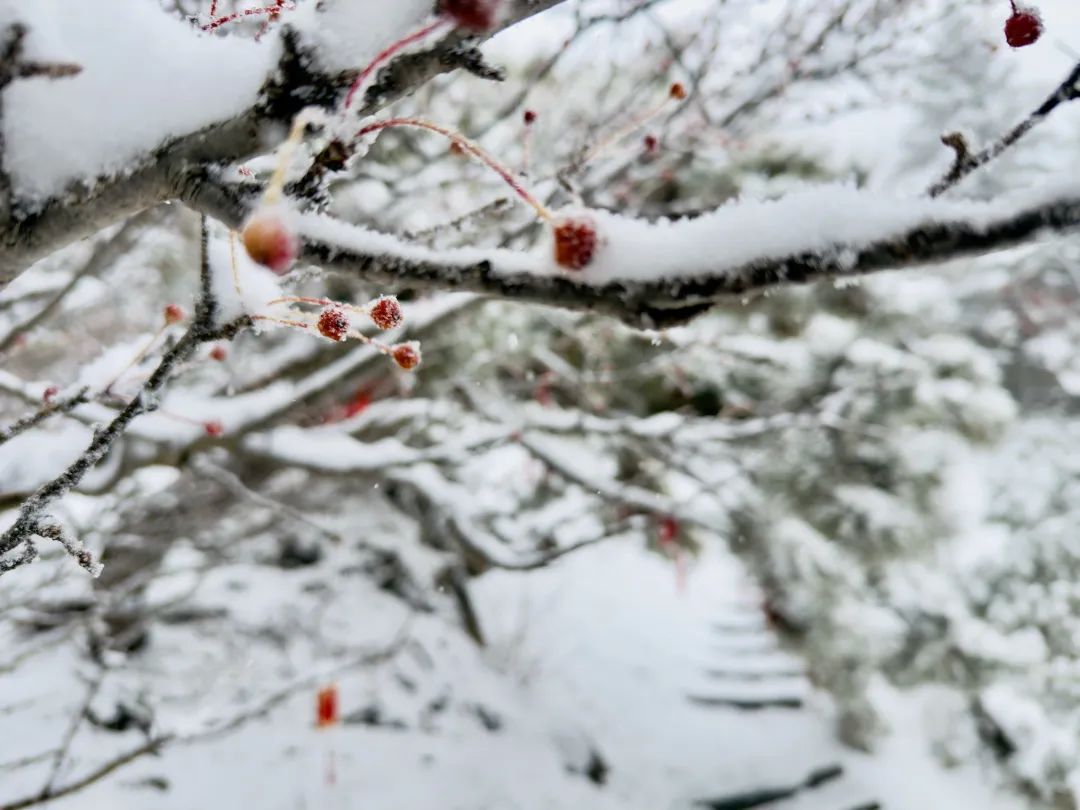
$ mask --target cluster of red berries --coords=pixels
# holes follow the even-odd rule
[[[1043,32],[1043,23],[1038,10],[1032,7],[1018,6],[1014,0],[1010,0],[1012,13],[1005,23],[1004,29],[1006,40],[1009,46],[1016,48],[1026,47],[1033,44],[1039,40]]]

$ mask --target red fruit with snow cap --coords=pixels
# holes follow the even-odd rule
[[[317,323],[317,329],[321,335],[331,340],[339,342],[346,340],[350,324],[348,316],[341,307],[329,306],[322,311]]]
[[[253,261],[268,268],[279,275],[288,272],[295,260],[299,250],[299,241],[293,231],[289,228],[280,212],[272,209],[263,209],[255,212],[248,221],[241,234],[245,248]]]
[[[596,227],[590,219],[583,217],[567,217],[557,221],[553,226],[554,248],[555,261],[561,267],[571,270],[581,270],[590,264],[600,243]]]
[[[219,345],[215,345],[210,351],[209,355],[212,360],[219,362],[223,362],[227,356],[227,352],[224,346]]]
[[[501,4],[501,0],[443,0],[440,4],[440,10],[458,26],[479,33],[485,33],[493,29],[496,25]]]
[[[224,428],[221,422],[216,420],[212,420],[204,423],[203,427],[206,434],[208,436],[216,438],[222,436],[224,433]]]
[[[396,298],[391,296],[385,296],[380,298],[370,306],[369,315],[377,327],[382,330],[390,330],[400,325],[404,319],[400,304]]]
[[[397,344],[391,347],[391,355],[396,364],[401,368],[408,371],[416,368],[421,363],[421,356],[419,343],[413,341],[405,343]]]
[[[1038,11],[1034,8],[1019,6],[1012,2],[1012,14],[1006,21],[1004,30],[1007,43],[1014,48],[1019,48],[1031,45],[1039,40],[1043,32],[1043,23]]]
[[[184,311],[178,304],[169,304],[164,309],[163,314],[166,324],[173,325],[182,322],[186,316]]]

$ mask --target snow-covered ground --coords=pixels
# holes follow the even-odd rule
[[[106,683],[94,704],[108,714],[106,696],[151,699],[171,715],[161,723],[190,732],[261,699],[271,682],[322,672],[278,706],[219,737],[169,746],[54,806],[66,808],[259,807],[269,809],[363,807],[375,810],[595,808],[691,808],[696,802],[820,782],[771,807],[780,810],[869,807],[916,810],[930,806],[1020,808],[988,788],[988,777],[974,769],[945,772],[929,751],[920,701],[885,695],[896,731],[874,758],[844,750],[834,739],[829,702],[806,682],[797,657],[781,649],[759,609],[760,597],[739,563],[713,537],[682,583],[673,564],[632,538],[617,538],[570,556],[540,572],[489,574],[472,589],[488,645],[480,650],[440,617],[409,617],[398,602],[373,590],[366,580],[330,566],[292,571],[242,566],[215,569],[199,589],[193,606],[227,606],[234,625],[251,628],[252,637],[219,638],[179,626],[156,629],[153,643],[120,676],[121,684]],[[6,733],[0,737],[0,763],[51,748],[84,694],[72,677],[85,665],[63,648],[34,658],[0,679]],[[70,778],[110,754],[138,746],[140,732],[81,731]],[[389,645],[399,633],[411,639],[385,664],[330,671],[348,660],[353,645]],[[315,729],[315,689],[332,680],[338,685],[345,724]],[[3,775],[0,802],[40,786],[48,761]],[[286,654],[268,650],[261,628],[309,623],[307,636],[277,639]],[[197,555],[176,554],[178,592]],[[298,618],[304,594],[322,604],[317,617]],[[775,704],[775,708],[736,708],[737,703]]]

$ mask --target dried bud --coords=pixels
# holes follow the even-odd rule
[[[421,355],[419,342],[414,341],[398,344],[391,347],[391,355],[396,364],[401,368],[405,370],[414,370],[421,362]]]
[[[675,82],[670,87],[669,94],[672,99],[679,100],[684,100],[687,96],[687,91],[684,85],[680,82]]]
[[[370,306],[369,315],[377,327],[382,330],[390,330],[400,325],[404,320],[401,306],[397,299],[391,296],[382,296]]]
[[[174,304],[170,304],[165,307],[163,312],[165,323],[169,325],[173,325],[182,322],[186,317],[186,312],[178,305]]]
[[[277,210],[271,209],[262,209],[256,211],[247,222],[241,234],[245,248],[253,261],[266,267],[279,275],[287,272],[295,261],[299,250],[299,241]]]
[[[558,220],[553,227],[555,261],[561,267],[571,270],[581,270],[591,263],[597,249],[599,241],[596,228],[590,219],[579,217],[569,217]]]
[[[222,436],[224,433],[224,428],[222,423],[217,420],[212,420],[204,423],[203,428],[206,435],[216,438]]]
[[[346,340],[350,324],[349,317],[341,307],[335,306],[328,306],[321,313],[317,323],[317,330],[323,336],[333,341],[340,342]]]
[[[52,400],[56,397],[59,392],[59,388],[56,386],[49,386],[44,390],[42,397],[44,403],[51,404]]]
[[[477,33],[485,33],[491,31],[496,26],[502,0],[442,0],[440,4],[441,12],[452,20],[456,26],[468,29]]]
[[[227,356],[227,352],[224,346],[219,344],[212,347],[209,353],[209,358],[220,363],[225,360]]]

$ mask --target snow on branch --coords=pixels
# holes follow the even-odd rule
[[[1080,226],[1080,188],[1070,185],[1006,197],[987,203],[892,197],[835,186],[793,193],[776,201],[740,201],[695,219],[646,223],[602,212],[590,212],[602,240],[594,261],[581,271],[568,272],[554,265],[549,241],[528,255],[501,249],[432,250],[318,215],[300,215],[295,226],[304,239],[303,256],[326,269],[357,275],[372,282],[399,287],[465,290],[514,300],[609,314],[639,327],[656,328],[684,322],[719,302],[779,286],[834,279],[950,261],[1016,247],[1049,232],[1068,231]]]
[[[158,202],[176,198],[199,202],[198,208],[214,216],[210,199],[221,190],[206,180],[217,176],[217,167],[246,159],[265,150],[270,126],[288,125],[305,106],[334,109],[348,92],[365,57],[431,12],[431,1],[411,0],[390,11],[382,2],[305,3],[280,21],[280,35],[255,42],[231,34],[209,33],[166,14],[153,4],[132,5],[125,0],[101,0],[92,4],[72,4],[59,0],[43,0],[6,10],[0,22],[20,27],[32,64],[77,64],[82,70],[61,82],[19,81],[4,90],[2,130],[3,164],[11,179],[0,214],[0,288],[32,263],[65,245]],[[373,79],[355,113],[365,116],[406,95],[439,74],[459,68],[491,75],[476,51],[476,32],[454,29],[387,62]],[[512,0],[498,21],[498,30],[559,4],[561,0]],[[124,19],[124,25],[100,26],[101,19]],[[132,81],[131,64],[142,64],[138,81]]]

